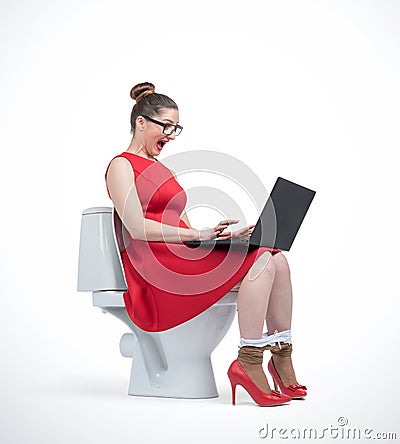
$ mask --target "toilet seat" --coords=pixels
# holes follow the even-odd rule
[[[106,291],[93,291],[92,294],[93,305],[101,308],[112,307],[125,307],[123,296],[124,291],[117,291],[110,290]],[[236,305],[237,299],[238,286],[235,286],[234,288],[218,301],[214,305],[222,306],[227,305]]]
[[[114,291],[111,290],[107,291],[93,291],[92,294],[93,305],[101,308],[112,307],[125,307],[123,296],[124,291]]]

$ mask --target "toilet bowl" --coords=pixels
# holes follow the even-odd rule
[[[128,391],[128,395],[185,398],[210,398],[218,396],[210,355],[228,331],[236,313],[238,285],[216,303],[194,318],[175,327],[161,332],[148,332],[141,329],[129,318],[124,305],[123,294],[127,289],[114,226],[115,210],[110,207],[94,207],[83,210],[81,225],[78,272],[78,292],[92,291],[93,305],[118,318],[129,327],[130,332],[122,335],[120,342],[120,352],[125,357],[132,358],[132,366]]]

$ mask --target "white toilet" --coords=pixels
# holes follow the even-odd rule
[[[85,210],[82,215],[78,273],[78,292],[91,291],[94,305],[115,316],[127,325],[131,332],[123,335],[120,341],[120,351],[123,356],[133,358],[128,395],[186,398],[209,398],[218,396],[210,356],[212,352],[226,334],[235,317],[238,285],[215,304],[196,317],[178,326],[162,332],[146,332],[135,325],[128,316],[123,299],[123,294],[127,288],[114,228],[114,209],[110,207],[93,207]]]

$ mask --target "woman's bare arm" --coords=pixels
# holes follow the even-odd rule
[[[199,231],[192,228],[181,228],[163,224],[153,220],[144,217],[139,197],[138,196],[134,178],[134,173],[128,160],[122,157],[118,157],[112,160],[108,171],[106,180],[108,189],[115,208],[121,220],[133,239],[159,242],[180,243],[191,240],[195,240],[199,238]]]

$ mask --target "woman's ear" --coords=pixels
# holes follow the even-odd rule
[[[146,120],[141,116],[138,116],[136,119],[136,128],[140,129],[142,132],[144,129]]]

